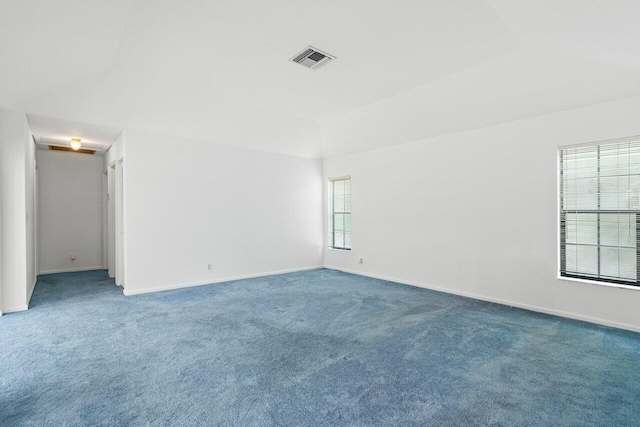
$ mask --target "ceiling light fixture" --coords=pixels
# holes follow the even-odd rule
[[[81,145],[81,139],[79,138],[71,138],[71,142],[70,143],[71,147],[73,150],[77,150],[80,149]]]

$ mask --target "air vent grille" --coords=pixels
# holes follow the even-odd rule
[[[297,63],[313,70],[315,70],[325,65],[332,60],[336,59],[336,57],[313,47],[309,46],[301,52],[290,59],[290,61]]]

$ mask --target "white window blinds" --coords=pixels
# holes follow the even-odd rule
[[[328,240],[330,248],[351,250],[351,190],[350,177],[342,177],[340,178],[333,178],[329,180],[329,233]]]
[[[638,285],[638,243],[640,220],[640,138],[625,142],[620,142],[584,147],[560,149],[560,275],[567,277],[573,277],[608,282]]]

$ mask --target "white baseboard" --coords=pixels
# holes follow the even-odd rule
[[[291,269],[259,273],[239,276],[229,277],[212,280],[207,280],[195,282],[175,284],[159,287],[129,290],[126,286],[123,290],[124,295],[128,296],[148,293],[164,291],[213,284],[245,279],[269,276],[304,271],[324,268],[320,265],[318,266],[313,266]]]
[[[34,291],[36,283],[37,283],[37,276],[29,290],[29,292],[27,298],[27,303],[24,305],[17,306],[8,308],[6,308],[0,311],[0,315],[16,312],[24,311],[28,310],[28,306]]]
[[[630,324],[602,319],[553,309],[549,309],[532,305],[519,303],[496,298],[488,297],[472,293],[436,286],[427,285],[423,283],[405,280],[379,275],[366,273],[325,265],[324,268],[335,270],[357,275],[408,285],[461,296],[474,299],[523,309],[535,312],[573,319],[636,332],[640,332],[640,327]]]
[[[1,313],[6,314],[16,312],[25,311],[28,309],[28,305],[21,305],[19,306],[11,307],[3,309]]]
[[[0,311],[0,315],[16,312],[24,311],[28,310],[28,306],[34,291],[36,283],[37,283],[37,275],[36,278],[33,283],[29,291],[27,298],[27,304],[8,308],[1,310]]]
[[[77,272],[85,271],[98,270],[102,270],[106,268],[103,266],[92,266],[90,267],[73,268],[69,269],[61,269],[49,270],[41,271],[37,274],[39,275],[54,274],[58,273]]]

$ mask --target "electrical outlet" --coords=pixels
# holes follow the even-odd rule
[[[360,256],[358,260],[359,264],[364,264],[364,257]]]
[[[208,264],[207,265],[207,271],[212,271],[213,267],[214,266],[210,263]]]

